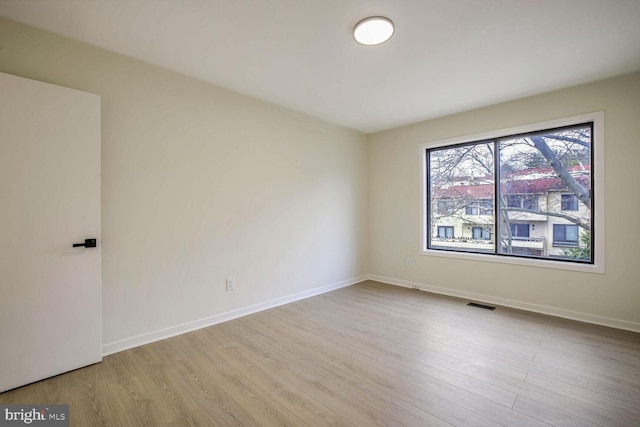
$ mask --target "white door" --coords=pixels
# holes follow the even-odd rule
[[[101,265],[100,242],[100,97],[93,94],[0,73],[0,392],[101,361]],[[71,246],[92,238],[97,239],[97,248]]]

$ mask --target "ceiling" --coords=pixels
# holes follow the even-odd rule
[[[207,81],[272,103],[368,133],[621,74],[640,70],[640,0],[210,0],[0,0],[0,15]],[[351,30],[358,21],[370,15],[385,15],[396,23],[396,33],[390,41],[378,46],[361,46],[353,41]]]

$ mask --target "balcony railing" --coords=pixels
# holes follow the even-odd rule
[[[492,240],[465,238],[459,238],[451,237],[453,238],[433,237],[431,240],[432,247],[446,249],[454,249],[476,251],[492,251],[494,246],[494,241]]]
[[[477,249],[482,250],[483,245],[488,248],[494,246],[494,240],[452,237],[451,238],[437,237],[432,237],[431,242],[432,246],[437,247],[455,249]],[[514,247],[527,248],[543,250],[545,246],[545,237],[523,237],[513,236],[511,239],[511,245]]]
[[[545,237],[526,237],[512,236],[511,241],[512,247],[523,247],[535,249],[544,249],[545,241]]]

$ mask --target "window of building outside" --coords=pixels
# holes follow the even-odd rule
[[[579,246],[579,228],[577,225],[555,224],[553,226],[553,244],[556,246]]]
[[[508,208],[537,209],[538,201],[538,195],[506,195],[506,203]]]
[[[561,197],[561,210],[564,210],[577,211],[579,207],[578,198],[573,194],[562,194]]]
[[[472,238],[478,240],[487,240],[491,239],[491,232],[489,229],[482,227],[473,227],[472,230]]]
[[[510,230],[512,237],[530,237],[530,225],[527,223],[523,224],[515,223],[511,223],[510,226]]]
[[[475,201],[465,206],[465,213],[468,215],[492,215],[493,211],[493,200],[482,200],[478,201]]]
[[[438,214],[444,215],[453,213],[455,210],[454,200],[444,199],[440,199],[442,200],[438,200],[437,205],[438,203],[437,211],[438,209]]]
[[[438,145],[432,148],[425,145],[425,250],[446,252],[490,254],[502,257],[530,258],[585,264],[594,264],[594,249],[591,236],[594,232],[594,120],[580,123],[451,144]]]
[[[439,226],[438,229],[438,238],[446,239],[450,239],[454,238],[454,227],[448,226]]]

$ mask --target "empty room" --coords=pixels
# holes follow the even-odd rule
[[[636,0],[489,0],[481,1],[415,0],[0,0],[0,426],[26,425],[77,426],[640,426],[640,235],[637,231],[640,196],[640,3]]]

